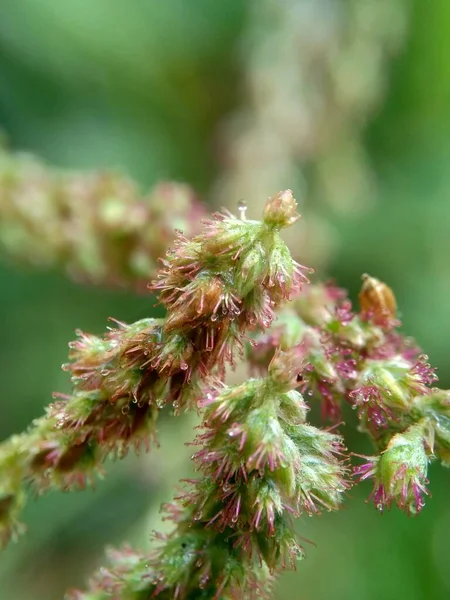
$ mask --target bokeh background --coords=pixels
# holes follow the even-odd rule
[[[161,179],[188,181],[210,205],[234,207],[244,197],[251,215],[256,217],[266,197],[279,189],[293,187],[305,218],[289,244],[301,261],[317,268],[317,278],[331,277],[356,295],[362,271],[386,280],[397,294],[405,330],[416,338],[438,368],[442,386],[450,386],[450,69],[450,2],[444,0],[275,0],[212,2],[208,0],[70,0],[0,0],[0,127],[13,149],[30,151],[59,167],[87,169],[118,167],[145,187]],[[161,527],[158,506],[171,495],[171,487],[189,468],[189,450],[182,445],[191,438],[192,417],[174,419],[167,416],[160,421],[161,448],[146,456],[107,465],[107,477],[91,491],[68,494],[56,493],[28,503],[24,516],[29,533],[5,551],[0,560],[0,600],[58,600],[69,586],[79,586],[103,559],[103,546],[127,541],[148,547],[150,530]],[[421,516],[412,520],[396,511],[381,516],[365,501],[369,487],[354,488],[342,512],[298,521],[299,533],[314,542],[296,573],[282,575],[277,588],[277,600],[394,600],[443,600],[449,598],[450,474],[435,465],[431,470],[431,498]],[[153,314],[153,300],[145,296],[78,286],[56,273],[26,271],[4,260],[0,268],[0,438],[22,430],[51,398],[52,390],[68,390],[67,377],[59,370],[75,327],[101,333],[111,315],[127,322]],[[350,414],[348,444],[357,452],[370,450],[352,429]]]

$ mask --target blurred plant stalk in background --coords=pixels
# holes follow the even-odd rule
[[[164,255],[174,236],[174,229],[179,229],[190,235],[198,231],[205,210],[188,185],[167,182],[157,185],[146,195],[140,194],[136,186],[129,178],[112,172],[66,173],[49,167],[30,155],[12,154],[0,148],[0,250],[13,260],[37,267],[60,267],[74,280],[103,285],[125,287],[143,291],[156,273],[159,258]]]
[[[226,125],[223,138],[225,148],[224,169],[216,183],[216,198],[219,203],[230,207],[237,198],[265,198],[268,190],[283,187],[287,181],[293,189],[302,191],[299,199],[302,212],[307,215],[307,227],[303,223],[301,234],[289,240],[294,253],[314,263],[319,270],[326,267],[335,244],[341,243],[323,210],[344,214],[347,218],[366,210],[373,201],[375,181],[364,145],[363,135],[366,125],[385,97],[387,85],[387,68],[390,60],[402,47],[405,40],[409,13],[409,0],[262,0],[253,4],[241,46],[241,55],[244,62],[243,87],[244,103]]]

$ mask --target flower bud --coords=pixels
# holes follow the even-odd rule
[[[346,294],[343,290],[332,285],[317,284],[308,286],[299,294],[293,299],[293,305],[298,316],[309,325],[316,326],[321,326],[330,322],[339,303],[346,298]]]
[[[310,328],[304,335],[302,343],[305,349],[306,359],[310,364],[314,373],[319,380],[324,380],[334,382],[338,380],[338,374],[332,356],[330,356],[323,344],[319,332],[312,328]]]
[[[336,510],[341,502],[343,494],[350,484],[345,479],[347,470],[342,461],[338,459],[336,455],[342,454],[345,449],[342,445],[340,437],[307,424],[303,424],[296,427],[291,436],[298,448],[300,453],[299,467],[297,471],[297,483],[299,508],[309,513],[319,513],[322,507],[328,510]]]
[[[268,368],[271,381],[279,391],[287,391],[292,390],[299,386],[302,380],[302,372],[304,369],[304,364],[305,352],[303,346],[297,346],[285,352],[279,349],[276,350],[275,354],[270,363]]]
[[[393,501],[400,508],[410,514],[417,514],[424,506],[423,495],[429,495],[426,488],[427,480],[427,472],[429,460],[426,449],[426,441],[428,433],[424,424],[420,423],[409,428],[404,432],[396,434],[391,440],[387,448],[380,456],[369,458],[369,461],[354,470],[355,474],[362,480],[372,477],[374,481],[374,486],[371,496],[377,509],[381,511],[385,508],[390,508]]]
[[[298,291],[303,283],[308,283],[308,279],[302,271],[312,272],[311,270],[298,265],[294,262],[286,245],[280,237],[276,236],[273,246],[267,257],[266,276],[262,284],[270,290],[270,295],[274,302],[278,304],[282,299],[290,299],[290,293]]]
[[[275,533],[275,522],[276,516],[282,514],[284,507],[282,498],[277,488],[265,480],[253,478],[248,487],[249,504],[253,507],[254,512],[250,524],[251,529],[256,530],[264,530],[271,538]]]
[[[362,275],[363,283],[359,296],[361,312],[373,318],[376,322],[381,321],[381,322],[395,318],[397,308],[395,296],[391,288],[381,281],[366,274]]]
[[[286,190],[277,193],[266,202],[263,215],[263,219],[266,224],[273,227],[282,228],[288,227],[297,221],[300,217],[300,215],[296,213],[297,203],[291,190]]]
[[[355,388],[369,386],[378,388],[380,398],[386,407],[402,411],[408,409],[412,395],[416,393],[415,388],[415,381],[411,378],[410,373],[411,365],[405,360],[399,356],[389,360],[367,360],[365,364],[365,368],[361,373],[359,380]]]
[[[224,297],[224,287],[222,282],[219,277],[198,277],[195,281],[188,285],[184,291],[172,305],[171,310],[166,319],[164,327],[165,332],[170,332],[176,330],[190,330],[199,325],[201,321],[209,320],[213,314],[216,314]]]
[[[266,264],[267,259],[265,251],[261,243],[257,243],[249,251],[242,255],[236,275],[236,292],[240,297],[244,297],[254,288],[256,284],[266,272],[267,265]]]
[[[414,408],[422,416],[429,420],[433,430],[435,446],[434,450],[444,466],[450,466],[450,390],[433,389],[428,395],[420,396],[414,398]]]

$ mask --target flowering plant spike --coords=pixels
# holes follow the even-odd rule
[[[149,276],[156,274],[158,260],[172,240],[174,226],[183,229],[188,236],[199,231],[199,222],[206,214],[205,209],[188,185],[169,182],[161,182],[145,195],[140,194],[136,185],[128,178],[117,173],[104,171],[90,173],[64,172],[47,166],[30,154],[6,152],[0,145],[0,250],[13,260],[34,267],[61,268],[74,280],[103,285],[125,287],[145,291]]]
[[[158,413],[167,404],[176,414],[185,409],[199,410],[202,420],[191,457],[199,476],[183,481],[183,491],[163,509],[174,527],[168,535],[155,534],[155,547],[149,554],[127,548],[110,552],[111,566],[100,570],[92,579],[87,591],[69,591],[69,600],[232,599],[270,597],[274,579],[280,570],[293,567],[305,552],[292,527],[295,517],[338,509],[352,481],[372,479],[372,498],[379,511],[395,505],[413,515],[425,506],[428,465],[434,457],[447,466],[450,461],[450,392],[434,387],[437,374],[411,340],[399,334],[395,295],[385,283],[364,274],[358,310],[354,310],[344,291],[330,284],[307,285],[309,270],[293,260],[279,232],[299,219],[291,190],[283,191],[268,199],[261,221],[251,221],[228,214],[217,214],[203,222],[203,231],[189,239],[179,230],[151,287],[167,310],[164,319],[145,319],[129,325],[117,321],[103,338],[80,332],[70,345],[69,363],[63,367],[71,374],[73,390],[69,396],[56,395],[56,401],[24,432],[0,444],[0,540],[5,544],[23,530],[18,518],[29,487],[40,493],[53,488],[71,489],[89,484],[107,456],[124,457],[130,447],[147,449],[155,439]],[[304,399],[321,402],[323,420],[339,423],[344,403],[355,410],[360,430],[374,441],[374,456],[359,457],[352,470],[342,436],[334,429],[317,427],[307,422],[308,405]],[[255,377],[231,387],[225,383],[226,371],[241,354]]]
[[[291,193],[286,192],[268,201],[268,207],[274,205],[269,216],[262,222],[238,220],[232,216],[216,215],[204,224],[203,232],[188,241],[179,230],[174,247],[168,250],[158,277],[152,286],[167,309],[166,319],[144,319],[131,325],[119,322],[102,338],[79,332],[77,340],[69,344],[71,362],[62,367],[71,373],[73,391],[70,396],[56,394],[56,402],[48,407],[46,416],[35,421],[26,433],[14,437],[0,446],[0,459],[7,484],[3,496],[4,509],[0,515],[0,539],[6,541],[17,529],[16,516],[24,498],[23,483],[31,484],[38,492],[54,487],[83,487],[100,469],[107,454],[125,455],[129,447],[148,447],[155,434],[155,423],[159,410],[169,402],[177,413],[183,407],[196,407],[203,390],[215,381],[223,378],[226,363],[233,361],[235,350],[241,348],[246,332],[258,326],[267,326],[272,322],[275,307],[281,299],[299,290],[307,270],[293,261],[278,231],[292,220],[296,205]],[[251,280],[243,275],[251,269]]]

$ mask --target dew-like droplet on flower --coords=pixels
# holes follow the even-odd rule
[[[246,202],[243,200],[239,200],[238,204],[239,216],[241,220],[246,220],[246,216],[247,206]]]

